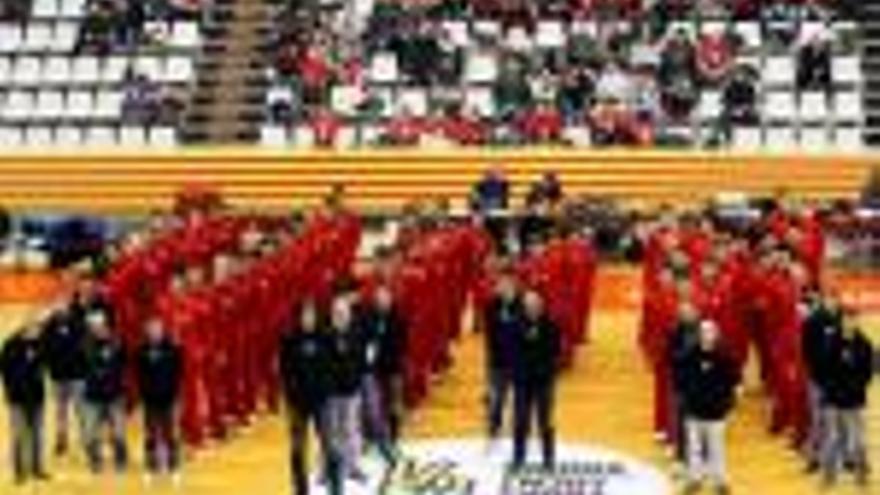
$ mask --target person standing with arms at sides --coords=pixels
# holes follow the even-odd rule
[[[397,456],[396,447],[399,435],[403,396],[403,354],[406,348],[406,327],[395,305],[394,297],[389,287],[383,284],[376,288],[373,304],[363,316],[362,336],[365,354],[366,373],[362,387],[362,398],[366,415],[366,425],[370,440],[375,443],[381,454],[389,465],[394,465]]]
[[[44,471],[42,451],[43,439],[45,392],[44,379],[45,371],[39,324],[32,322],[6,340],[0,353],[0,370],[2,374],[5,396],[11,420],[11,429],[10,434],[13,469],[16,483],[23,484],[30,479],[47,480],[48,476]]]
[[[148,473],[145,479],[148,484],[152,482],[152,476],[160,473],[164,470],[172,474],[175,485],[179,483],[178,469],[180,460],[179,439],[177,428],[178,406],[182,373],[182,350],[166,333],[160,320],[154,317],[146,324],[146,338],[137,350],[136,359],[138,388],[143,407],[145,439],[144,451]]]
[[[821,387],[826,417],[825,422],[827,429],[822,450],[822,465],[825,485],[830,485],[834,483],[841,464],[848,462],[852,463],[859,485],[866,485],[869,469],[866,447],[864,410],[867,402],[867,389],[872,379],[873,346],[858,326],[855,312],[848,307],[844,311],[841,334],[832,352],[827,355],[826,372]]]
[[[87,331],[82,321],[78,320],[71,309],[74,302],[60,304],[44,322],[41,336],[45,352],[45,356],[53,386],[56,412],[56,432],[55,455],[62,456],[67,453],[69,445],[69,420],[72,411],[78,421],[80,440],[84,438],[83,398],[85,365],[84,348]]]
[[[673,384],[672,396],[668,402],[670,410],[668,416],[671,445],[673,449],[674,459],[682,465],[686,465],[688,461],[684,406],[684,394],[685,380],[683,363],[691,353],[699,345],[701,321],[696,308],[691,302],[685,301],[679,305],[677,322],[668,339],[667,350],[669,357],[666,364],[671,367],[669,371]],[[681,294],[687,293],[685,289]]]
[[[281,337],[279,360],[287,407],[291,440],[290,466],[294,490],[294,495],[309,495],[309,482],[307,462],[308,448],[308,429],[310,422],[319,436],[324,459],[323,471],[329,473],[334,469],[339,460],[331,458],[332,452],[329,443],[328,431],[322,423],[321,413],[327,401],[330,383],[329,376],[330,369],[329,338],[327,334],[321,332],[318,311],[314,301],[308,300],[303,303],[299,312],[295,327],[287,330]],[[337,491],[342,489],[333,483],[330,491]],[[337,479],[330,482],[337,483]]]
[[[700,324],[698,345],[686,354],[680,363],[682,380],[681,385],[687,444],[687,483],[684,494],[697,494],[704,477],[710,478],[718,495],[727,495],[729,490],[726,466],[725,441],[726,419],[735,402],[735,391],[738,381],[735,363],[722,349],[719,343],[720,334],[716,324],[710,321],[705,321]]]
[[[514,417],[514,448],[512,466],[513,471],[521,469],[526,461],[527,453],[527,444],[533,416],[537,419],[540,432],[543,454],[543,465],[545,469],[553,470],[555,461],[555,433],[553,425],[553,412],[555,387],[559,364],[561,343],[559,330],[546,313],[543,300],[536,290],[528,290],[523,297],[524,320],[514,340],[513,351]]]
[[[805,450],[807,462],[807,472],[816,472],[820,467],[822,450],[827,430],[825,420],[828,416],[822,396],[821,384],[825,382],[831,356],[839,342],[841,330],[841,316],[839,302],[834,295],[823,296],[820,291],[811,291],[806,294],[803,308],[804,316],[802,325],[801,350],[807,375],[810,425]]]
[[[85,398],[87,453],[90,468],[96,475],[103,469],[102,440],[103,428],[109,428],[113,446],[115,467],[118,472],[124,471],[127,466],[128,456],[125,433],[124,375],[125,369],[125,355],[122,346],[114,337],[104,314],[100,312],[90,314],[87,318],[90,334],[86,349]]]
[[[329,397],[322,413],[324,423],[330,437],[331,461],[327,475],[332,487],[336,487],[340,491],[330,490],[334,495],[339,494],[345,479],[360,481],[365,480],[365,475],[357,465],[362,449],[360,406],[360,392],[365,375],[364,352],[362,334],[356,327],[350,300],[344,297],[339,297],[333,300],[329,333],[330,347],[329,375],[331,382]]]
[[[495,293],[485,308],[485,332],[487,372],[487,415],[489,440],[493,443],[501,431],[508,394],[512,385],[512,354],[514,342],[521,329],[523,315],[521,302],[516,281],[509,267],[505,267],[499,274],[498,280],[494,289]]]

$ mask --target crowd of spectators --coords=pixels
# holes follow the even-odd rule
[[[753,0],[554,0],[543,2],[480,0],[342,0],[335,2],[292,1],[279,13],[274,68],[276,85],[290,90],[287,97],[269,101],[269,120],[277,124],[310,126],[316,145],[333,145],[344,125],[369,123],[378,129],[376,140],[384,144],[411,145],[435,139],[462,145],[493,144],[559,144],[584,139],[594,145],[650,145],[676,142],[668,130],[691,125],[702,91],[719,91],[722,105],[715,123],[720,136],[728,135],[731,125],[756,123],[759,118],[761,68],[745,56],[766,53],[791,53],[796,62],[796,89],[831,92],[831,56],[837,42],[829,24],[849,8],[845,1],[831,9],[821,1]],[[764,30],[761,46],[752,48],[730,20],[752,20]],[[396,62],[396,81],[377,83],[370,79],[377,63],[390,54]],[[488,81],[469,81],[470,62],[482,56],[497,63]],[[414,104],[393,91],[388,98],[389,87],[423,90],[428,104]],[[555,34],[542,31],[544,21],[560,21],[563,31]],[[470,97],[488,86],[489,105]],[[353,111],[339,111],[339,100],[350,102]],[[823,28],[810,31],[799,27],[809,23]],[[482,20],[493,20],[498,28],[482,24]],[[462,19],[469,33],[460,32]],[[690,17],[697,10],[703,17]],[[586,137],[571,132],[580,129]]]

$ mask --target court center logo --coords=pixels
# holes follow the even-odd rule
[[[378,458],[371,456],[363,461],[362,467],[367,473],[367,481],[347,483],[345,493],[353,495],[665,495],[671,493],[671,484],[665,475],[650,465],[618,453],[589,445],[563,444],[557,447],[558,464],[553,471],[546,471],[538,465],[529,465],[514,473],[506,467],[511,455],[509,442],[500,442],[490,449],[484,440],[462,440],[410,441],[403,446],[404,454],[395,467],[389,470]],[[531,450],[536,455],[539,451],[536,444]]]

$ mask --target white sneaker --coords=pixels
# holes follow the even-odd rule
[[[144,488],[149,489],[153,487],[155,481],[154,477],[152,473],[145,473],[142,478],[142,480]]]
[[[182,474],[178,471],[175,472],[171,474],[171,483],[175,490],[179,489],[182,485]]]

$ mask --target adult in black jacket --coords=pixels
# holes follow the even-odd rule
[[[719,494],[728,494],[728,483],[725,456],[725,437],[726,419],[734,404],[738,375],[735,363],[719,346],[719,333],[716,323],[707,320],[700,324],[699,345],[684,356],[680,363],[681,390],[687,441],[687,461],[688,482],[685,493],[697,493],[704,473],[710,478]]]
[[[867,389],[871,381],[874,350],[871,343],[858,328],[854,313],[848,310],[844,316],[843,329],[837,344],[827,357],[826,370],[823,380],[820,385],[825,408],[827,429],[822,450],[822,465],[825,482],[830,484],[835,481],[840,465],[846,461],[852,462],[859,482],[863,483],[867,480],[868,466],[866,450],[865,429],[863,412],[867,401]]]
[[[325,462],[324,470],[330,472],[331,464],[329,441],[326,428],[322,427],[320,417],[330,392],[330,341],[328,335],[319,330],[319,314],[313,301],[306,301],[299,310],[297,326],[288,330],[282,337],[280,348],[280,365],[287,407],[291,439],[290,465],[295,495],[307,495],[309,491],[307,462],[308,444],[308,429],[310,422],[319,436]]]
[[[362,387],[362,398],[364,405],[368,438],[375,443],[383,457],[390,463],[395,463],[395,447],[398,437],[402,406],[404,353],[406,348],[406,329],[403,321],[396,309],[392,292],[388,286],[383,285],[376,288],[374,304],[364,310],[359,327],[362,334],[366,372]]]
[[[100,311],[88,315],[89,337],[86,347],[85,399],[87,456],[91,470],[97,474],[103,467],[102,444],[102,434],[105,428],[109,429],[114,453],[114,460],[117,471],[125,470],[128,460],[125,429],[124,378],[126,360],[124,350],[112,334],[105,314]]]
[[[341,485],[343,479],[364,480],[364,475],[358,466],[358,460],[362,451],[360,392],[366,371],[365,352],[362,331],[357,328],[350,299],[345,297],[338,297],[333,301],[330,326],[327,331],[329,335],[329,394],[322,414],[330,439],[332,467],[328,475],[332,487]]]
[[[166,333],[160,320],[154,319],[147,323],[145,341],[138,347],[136,355],[136,369],[138,386],[143,408],[145,437],[144,449],[147,468],[150,474],[156,474],[164,470],[176,475],[180,462],[179,439],[176,424],[179,397],[182,375],[182,350]]]
[[[821,385],[825,380],[829,358],[840,338],[841,330],[841,315],[838,301],[833,297],[824,297],[818,292],[811,292],[805,300],[806,315],[802,325],[801,348],[808,380],[809,409],[810,413],[810,429],[806,445],[807,469],[811,472],[819,468],[822,445],[827,428],[824,420],[827,415],[822,398]]]
[[[44,378],[45,372],[45,364],[39,337],[39,324],[31,323],[8,339],[0,352],[0,371],[2,375],[6,401],[11,419],[12,460],[16,483],[24,483],[30,478],[45,479],[46,475],[43,468],[42,449],[43,416],[45,396]]]
[[[560,331],[546,314],[542,298],[536,291],[530,290],[523,295],[524,320],[514,341],[513,360],[514,408],[514,449],[512,466],[514,470],[520,469],[526,460],[527,452],[527,444],[533,416],[537,419],[542,444],[543,464],[545,468],[552,469],[555,462],[555,431],[553,425],[553,410],[556,378],[558,373],[560,353]]]
[[[673,437],[676,460],[685,464],[687,460],[687,442],[685,436],[685,416],[683,408],[683,362],[698,345],[700,321],[696,308],[689,301],[681,304],[678,313],[678,320],[670,337],[668,362],[671,367],[670,373],[673,381],[673,392],[670,403],[670,415],[674,426]]]
[[[60,456],[66,454],[68,447],[69,420],[72,410],[78,421],[80,440],[84,438],[84,425],[83,402],[85,363],[85,345],[86,329],[78,320],[72,311],[73,301],[58,307],[43,323],[42,336],[46,359],[53,385],[56,414],[56,434],[55,453]]]
[[[520,332],[523,321],[523,312],[517,285],[512,273],[507,271],[501,273],[495,288],[495,295],[485,308],[485,342],[487,361],[487,408],[488,432],[490,440],[496,438],[502,426],[505,406],[509,390],[512,385],[512,366],[514,341]]]

